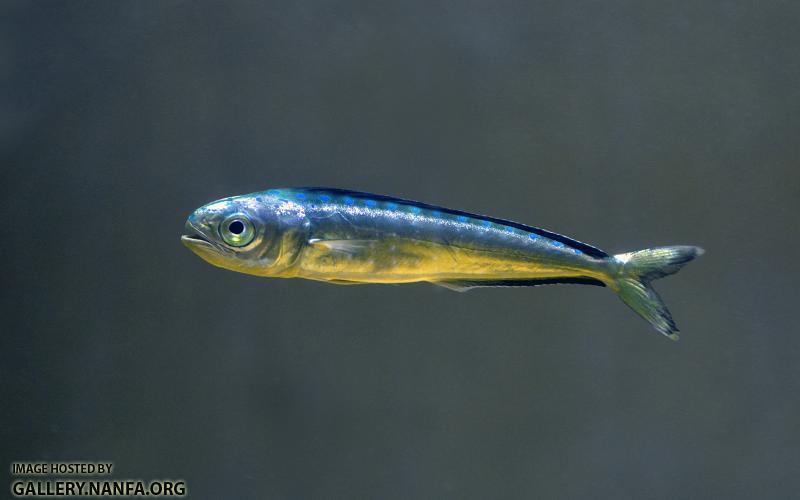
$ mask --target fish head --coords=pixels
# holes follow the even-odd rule
[[[226,198],[209,203],[195,210],[188,218],[185,225],[187,233],[181,237],[182,243],[205,261],[215,266],[233,271],[260,276],[280,276],[288,271],[298,255],[304,230],[308,227],[303,206],[262,192]]]

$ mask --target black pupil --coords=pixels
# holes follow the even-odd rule
[[[245,229],[243,222],[238,220],[234,220],[229,224],[228,229],[231,233],[238,235],[242,233]]]

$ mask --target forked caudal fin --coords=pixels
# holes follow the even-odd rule
[[[647,249],[613,256],[609,261],[611,266],[608,286],[617,292],[621,300],[652,325],[658,331],[673,340],[678,340],[678,330],[668,310],[662,300],[650,285],[651,281],[676,273],[687,263],[705,252],[702,248],[691,246],[668,246]]]

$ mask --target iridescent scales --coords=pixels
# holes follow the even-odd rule
[[[687,262],[703,252],[698,247],[678,246],[647,249],[611,257],[594,247],[546,230],[509,221],[397,198],[345,190],[318,188],[279,189],[222,199],[199,208],[188,219],[186,225],[189,234],[182,237],[183,243],[203,259],[216,266],[258,276],[297,277],[340,284],[429,282],[460,291],[482,286],[531,286],[556,283],[576,283],[609,286],[617,292],[621,299],[662,333],[675,340],[677,330],[666,308],[649,285],[652,280],[675,272]]]
[[[318,189],[305,190],[291,189],[271,189],[265,194],[285,199],[293,199],[302,203],[308,203],[310,207],[320,206],[325,211],[336,211],[340,205],[342,209],[361,208],[394,213],[396,217],[403,217],[403,214],[437,220],[448,220],[457,223],[457,227],[469,229],[473,226],[477,229],[488,231],[497,231],[510,235],[526,236],[529,240],[534,241],[554,251],[567,250],[576,255],[583,253],[577,248],[566,245],[560,241],[543,236],[530,230],[519,230],[505,221],[494,222],[489,219],[451,211],[446,211],[433,207],[424,207],[416,203],[403,200],[394,201],[383,197],[376,198],[366,197],[362,193],[346,192],[337,193],[337,190],[322,191]],[[408,220],[419,222],[419,218],[413,218]]]

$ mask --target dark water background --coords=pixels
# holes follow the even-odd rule
[[[800,488],[800,346],[797,311],[800,126],[800,8],[795,2],[702,1],[698,2],[431,1],[143,2],[4,2],[0,9],[0,143],[3,270],[0,349],[0,458],[5,466],[15,460],[112,460],[119,478],[185,478],[193,498],[790,498]],[[605,289],[572,286],[451,293],[428,285],[340,287],[296,280],[264,280],[211,268],[178,243],[186,215],[215,198],[273,187],[323,184],[395,195],[539,225],[597,245],[613,253],[663,244],[698,244],[708,254],[658,286],[684,333],[678,344],[660,337]]]

